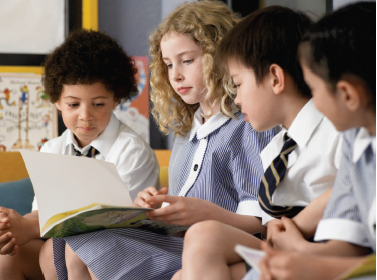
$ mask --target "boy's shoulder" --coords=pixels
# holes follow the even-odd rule
[[[42,147],[40,151],[42,152],[46,152],[59,153],[64,149],[65,149],[67,137],[71,130],[67,129],[61,135],[55,138],[48,140]]]

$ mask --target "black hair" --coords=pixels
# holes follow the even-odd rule
[[[49,96],[52,103],[58,102],[64,85],[87,84],[92,84],[98,82],[102,83],[107,90],[114,94],[115,100],[119,101],[132,99],[137,93],[137,87],[135,75],[137,72],[133,59],[125,53],[120,45],[112,38],[107,35],[103,32],[82,29],[71,33],[62,45],[56,48],[47,58],[45,64],[45,75],[42,81],[44,85],[46,92]]]
[[[220,64],[224,67],[230,59],[235,59],[246,67],[254,70],[257,82],[258,84],[269,71],[269,67],[273,64],[277,64],[286,72],[291,75],[298,89],[303,96],[311,97],[311,93],[303,78],[302,70],[299,61],[297,53],[298,46],[302,39],[306,30],[312,23],[311,19],[304,13],[279,6],[271,6],[256,11],[248,15],[227,34],[221,42],[218,50],[217,57]]]
[[[371,104],[375,111],[376,101],[376,2],[359,2],[355,4],[348,5],[332,13],[325,16],[309,28],[305,37],[299,49],[300,55],[303,60],[314,73],[326,81],[334,91],[339,80],[346,80],[350,76],[355,77],[362,81],[370,94],[371,100]]]

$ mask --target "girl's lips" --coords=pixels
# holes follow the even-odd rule
[[[178,88],[178,90],[179,94],[183,95],[184,94],[192,88],[189,87],[182,87]]]

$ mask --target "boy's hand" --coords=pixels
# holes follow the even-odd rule
[[[134,202],[134,205],[139,207],[150,208],[156,208],[160,207],[161,203],[158,203],[148,202],[145,200],[149,197],[160,195],[164,195],[168,193],[168,188],[162,188],[159,192],[155,187],[151,186],[149,187],[138,193],[138,194]]]
[[[181,225],[182,226],[188,226],[200,221],[210,219],[210,214],[218,211],[218,206],[212,203],[198,198],[190,197],[186,197],[163,195],[157,195],[159,196],[148,197],[147,201],[151,203],[159,203],[166,202],[170,204],[166,207],[154,210],[147,213],[148,218],[165,222],[165,223]]]
[[[274,225],[271,229],[271,240],[274,249],[289,250],[300,251],[300,245],[306,242],[306,241],[299,230],[295,224],[293,220],[282,216],[280,225]]]
[[[266,240],[273,248],[273,240],[272,242],[273,237],[273,233],[274,233],[280,230],[281,231],[283,230],[282,223],[280,219],[273,219],[267,223],[267,236]]]
[[[0,236],[10,232],[12,235],[12,240],[15,239],[14,244],[21,246],[25,244],[37,236],[39,236],[39,228],[33,228],[31,220],[24,217],[14,210],[3,207],[0,207],[0,211],[8,216],[9,222],[8,221],[9,227],[5,229],[0,229]]]

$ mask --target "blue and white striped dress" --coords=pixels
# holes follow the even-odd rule
[[[259,184],[263,169],[259,154],[273,137],[276,131],[257,132],[251,126],[243,120],[244,116],[239,112],[235,112],[236,119],[227,118],[220,113],[213,116],[203,124],[199,109],[196,113],[192,131],[185,136],[176,138],[174,144],[169,166],[169,194],[190,197],[195,197],[212,202],[230,211],[242,214],[252,214],[257,202]],[[181,268],[181,257],[183,246],[183,238],[162,235],[138,229],[121,228],[94,232],[68,237],[61,239],[54,238],[54,260],[59,279],[67,279],[64,255],[65,241],[75,251],[98,279],[170,279],[177,270]]]

